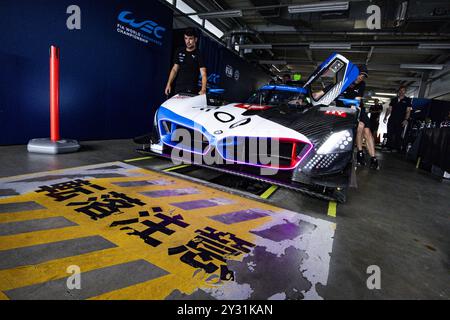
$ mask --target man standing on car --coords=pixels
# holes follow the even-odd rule
[[[406,92],[406,86],[400,86],[398,93],[398,97],[391,99],[388,109],[383,120],[385,124],[390,114],[389,121],[387,127],[387,142],[386,147],[391,150],[396,149],[394,150],[400,151],[402,142],[402,133],[404,129],[408,124],[412,108],[412,100],[405,96]]]
[[[187,28],[184,33],[184,40],[186,47],[178,49],[175,53],[173,62],[174,64],[169,76],[165,91],[166,96],[172,96],[178,93],[184,93],[197,94],[201,95],[206,93],[207,85],[207,72],[202,55],[197,48],[198,37],[195,30],[191,28]],[[201,89],[200,90],[198,84],[200,71],[202,83]]]
[[[363,166],[366,164],[362,145],[363,139],[363,135],[366,140],[366,144],[370,157],[371,155],[370,168],[378,170],[379,168],[379,164],[375,152],[374,138],[370,130],[370,121],[363,104],[362,99],[363,98],[366,85],[365,84],[364,79],[368,77],[368,71],[366,65],[361,65],[357,67],[359,68],[360,73],[354,83],[351,84],[343,93],[341,97],[348,99],[356,99],[360,101],[360,106],[361,110],[360,115],[357,132],[357,137],[356,141],[357,147],[357,165]]]

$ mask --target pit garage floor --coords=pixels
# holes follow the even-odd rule
[[[350,190],[347,204],[338,204],[308,197],[293,191],[231,178],[207,169],[189,166],[176,166],[167,160],[136,155],[132,141],[127,140],[85,142],[80,153],[55,156],[28,154],[25,146],[0,147],[0,299],[449,299],[450,241],[450,183],[440,181],[401,158],[399,154],[380,154],[382,168],[377,173],[364,168],[357,171],[358,188]],[[379,266],[381,274],[381,289],[367,289],[368,266]],[[81,274],[81,290],[67,287],[71,274],[79,267]]]

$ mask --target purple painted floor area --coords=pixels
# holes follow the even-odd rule
[[[297,224],[287,221],[285,223],[272,226],[272,227],[264,230],[256,231],[249,231],[252,233],[264,238],[278,242],[286,240],[291,240],[297,237],[302,234],[310,232],[316,228],[315,224],[308,223],[310,222],[301,221]]]
[[[191,210],[203,208],[213,207],[221,205],[226,205],[235,203],[232,200],[223,198],[212,198],[214,199],[202,200],[198,200],[183,202],[172,203],[170,204],[174,206],[180,208],[184,210]]]
[[[162,186],[174,184],[174,182],[172,181],[167,180],[163,179],[158,179],[160,180],[152,180],[134,181],[114,182],[112,183],[114,184],[121,187],[135,187],[151,185],[157,185]]]
[[[163,190],[159,190],[143,192],[141,194],[145,195],[145,196],[153,198],[164,197],[178,196],[195,194],[199,194],[200,192],[198,189],[194,188],[187,188],[183,189],[179,189]]]
[[[218,215],[210,217],[212,219],[223,223],[228,225],[231,224],[257,219],[268,216],[272,212],[256,208],[254,209],[249,209],[223,214]]]

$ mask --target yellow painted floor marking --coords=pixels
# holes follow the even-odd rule
[[[59,169],[40,172],[31,173],[20,175],[10,177],[6,177],[0,178],[0,183],[11,178],[14,178],[14,180],[19,180],[22,178],[30,178],[36,175],[40,175],[39,176],[48,174],[52,175],[70,170],[83,169],[90,169],[90,168],[99,166],[99,165],[104,166],[119,165],[120,167],[120,162],[118,161],[112,161],[114,162],[109,162],[105,163],[92,165],[82,166],[63,168]],[[97,169],[101,170],[100,166],[99,168]]]
[[[27,266],[0,271],[0,291],[3,291],[62,278],[68,277],[66,270],[69,265],[78,265],[83,272],[141,259],[145,260],[167,271],[169,275],[100,295],[91,299],[162,299],[176,289],[188,295],[201,287],[214,286],[206,282],[207,274],[193,276],[196,269],[180,261],[181,254],[169,256],[168,249],[186,244],[197,235],[196,230],[209,227],[221,232],[229,232],[246,241],[254,242],[255,235],[248,232],[272,220],[269,216],[227,225],[210,218],[211,216],[254,208],[276,212],[281,209],[270,205],[191,182],[187,180],[144,169],[132,168],[126,172],[140,173],[140,177],[124,177],[89,179],[91,183],[103,186],[106,190],[87,195],[83,194],[69,201],[58,202],[42,193],[33,192],[0,200],[0,203],[7,203],[27,201],[34,201],[49,209],[17,213],[5,213],[0,216],[0,223],[56,216],[62,216],[79,225],[66,228],[40,231],[8,236],[0,236],[0,250],[4,250],[94,235],[99,235],[118,246],[114,248],[45,262],[37,265]],[[146,218],[158,223],[160,219],[151,212],[151,207],[160,207],[165,215],[174,215],[181,214],[188,227],[184,228],[174,225],[168,227],[175,231],[171,236],[159,232],[152,234],[153,238],[162,242],[158,247],[147,245],[140,237],[128,235],[129,230],[120,230],[121,226],[111,227],[111,222],[138,218],[141,210],[150,211],[150,217]],[[76,212],[73,207],[68,207],[67,202],[85,200],[89,197],[98,197],[111,191],[123,193],[132,198],[136,198],[148,204],[144,207],[136,206],[96,221],[92,220],[86,214]],[[232,204],[193,210],[182,210],[170,204],[175,202],[199,200],[211,198],[223,198],[233,200]],[[147,191],[184,188],[198,188],[199,194],[172,197],[150,198],[140,193]],[[122,187],[112,184],[119,181],[147,181],[161,179],[172,181],[173,184],[163,186],[153,185]],[[135,230],[142,230],[143,224],[131,225]],[[182,165],[167,169],[171,171],[188,165]],[[272,194],[277,188],[273,185],[266,193],[270,190]],[[0,292],[0,299],[7,298]],[[230,259],[242,259],[241,255]],[[52,182],[43,183],[51,186]]]
[[[267,189],[260,197],[264,199],[268,199],[279,187],[275,185],[273,185]]]
[[[173,284],[177,283],[180,288],[176,288],[181,291],[184,291],[182,287],[189,287],[183,284],[186,280],[180,282],[180,278],[173,274],[171,274],[159,278],[153,279],[149,281],[134,285],[117,290],[106,293],[90,299],[91,300],[127,300],[131,299],[130,296],[134,300],[147,300],[149,296],[156,300],[163,300],[174,291]]]
[[[168,168],[163,170],[163,171],[168,172],[176,170],[187,167],[192,166],[189,164],[183,164],[185,165],[180,165]]]
[[[133,260],[137,254],[132,252],[128,252],[118,247],[71,257],[64,258],[47,262],[41,264],[30,266],[25,266],[12,269],[0,270],[0,290],[4,291],[14,288],[26,286],[34,284],[67,277],[71,275],[66,272],[68,266],[75,265],[79,266],[82,272],[86,272],[92,270],[122,263],[125,263]],[[141,254],[138,258],[141,259]]]
[[[6,213],[0,214],[0,223],[19,222],[31,220],[48,218],[55,217],[59,217],[58,212],[54,212],[50,211],[43,209],[45,210],[40,210],[28,211],[12,213]]]
[[[334,201],[330,201],[328,207],[328,216],[335,217],[336,217],[336,215],[337,203]]]
[[[135,162],[145,160],[152,159],[155,157],[151,156],[148,156],[144,157],[137,158],[125,160],[123,162],[129,163],[131,162]]]
[[[6,250],[49,243],[91,236],[95,236],[99,233],[94,230],[87,230],[79,226],[73,226],[64,228],[49,230],[39,231],[28,233],[24,233],[13,235],[2,236],[0,243],[0,250]]]

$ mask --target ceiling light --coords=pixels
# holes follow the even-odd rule
[[[394,26],[397,27],[401,26],[405,21],[408,8],[408,1],[403,1],[403,2],[399,4],[394,22]]]
[[[279,73],[281,73],[281,71],[274,65],[271,66]]]
[[[377,96],[372,96],[371,99],[376,99],[385,101],[390,100],[390,98]]]
[[[418,45],[418,49],[450,49],[450,43],[421,43]]]
[[[412,77],[387,77],[386,80],[389,81],[418,81],[422,78]]]
[[[375,92],[376,95],[389,96],[391,96],[394,97],[398,95],[395,93],[391,93],[379,92]]]
[[[225,18],[242,17],[243,15],[242,10],[224,10],[226,11],[221,11],[202,13],[198,13],[198,17],[202,19],[207,18],[211,19],[214,18]]]
[[[260,60],[259,63],[262,64],[270,64],[275,65],[273,64],[279,65],[283,65],[287,64],[287,61],[281,60]]]
[[[331,49],[346,50],[351,49],[351,44],[349,43],[310,43],[309,48],[312,49],[326,49],[330,50]]]
[[[243,44],[238,46],[241,48],[242,49],[272,49],[272,44]]]
[[[349,6],[349,2],[348,1],[346,2],[326,2],[306,4],[300,5],[296,5],[288,6],[288,12],[292,14],[299,13],[321,12],[334,11],[343,11],[348,10]]]
[[[442,70],[444,66],[440,64],[402,64],[401,63],[400,68],[405,69],[419,69],[436,70]]]

